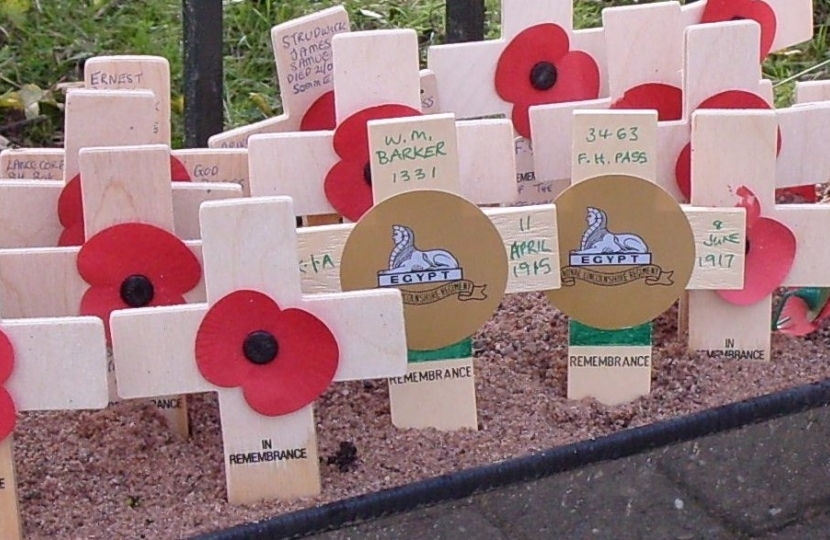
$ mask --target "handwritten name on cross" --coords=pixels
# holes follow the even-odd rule
[[[438,278],[430,294],[408,291],[407,330],[410,361],[406,375],[389,380],[393,424],[399,427],[432,427],[443,430],[478,429],[471,345],[468,338],[489,317],[503,294],[547,290],[560,285],[555,265],[557,246],[554,206],[546,205],[528,207],[479,209],[458,195],[460,185],[457,131],[453,114],[368,121],[372,184],[375,206],[357,223],[299,229],[301,261],[321,260],[329,262],[303,274],[303,290],[328,293],[346,288],[372,288],[398,286],[418,279],[425,283]],[[392,272],[380,282],[355,284],[375,276],[394,258],[384,246],[394,240],[387,249],[416,256],[424,250],[425,256],[461,260],[461,269],[447,270],[450,281],[413,268],[411,273]],[[388,159],[415,140],[436,150],[402,168],[400,164]],[[421,223],[379,229],[372,221],[385,217],[398,219],[415,212]],[[379,260],[384,267],[362,270],[346,262],[350,250],[352,260]],[[427,304],[442,302],[429,308],[453,322],[436,323],[436,317],[412,307],[411,302]],[[467,290],[473,299],[467,304],[453,300],[454,290]],[[503,268],[505,281],[486,273],[483,279],[477,271]],[[482,299],[475,278],[489,284]],[[462,244],[477,252],[472,254],[458,250]],[[469,308],[474,314],[461,314],[452,310]],[[461,234],[474,235],[466,242],[456,237]],[[502,140],[509,151],[511,145],[509,136]],[[412,242],[408,249],[394,242]]]
[[[343,6],[335,6],[273,26],[271,33],[271,40],[274,52],[283,113],[278,116],[229,130],[211,137],[207,144],[212,148],[247,148],[250,136],[272,133],[327,130],[335,127],[332,39],[335,35],[350,32],[350,23],[347,12]],[[435,89],[435,76],[430,70],[420,70],[422,106],[428,110],[437,109],[438,105]]]
[[[87,148],[80,151],[80,169],[83,176],[83,216],[87,239],[82,247],[36,248],[0,250],[0,301],[14,317],[70,316],[82,313],[99,315],[107,325],[109,311],[130,306],[159,305],[203,300],[204,296],[198,253],[198,242],[183,243],[173,235],[173,208],[171,192],[169,148],[160,144],[134,147]],[[171,397],[155,403],[174,431],[184,437],[189,432],[185,399]],[[111,401],[118,401],[112,369],[110,369]]]
[[[382,30],[339,34],[333,38],[335,99],[337,122],[336,131],[259,135],[251,136],[249,146],[249,169],[252,195],[287,195],[292,197],[298,215],[308,216],[339,212],[351,221],[356,221],[372,204],[371,189],[363,171],[368,171],[369,156],[365,124],[368,120],[393,116],[420,115],[420,99],[418,81],[418,40],[413,30]],[[515,161],[510,143],[512,133],[508,122],[501,119],[458,123],[458,145],[461,161],[462,194],[479,204],[511,202],[515,199]],[[420,159],[413,140],[413,147],[403,159],[409,161]],[[485,165],[480,158],[485,155],[489,158]]]
[[[163,57],[143,55],[94,56],[84,63],[85,88],[99,90],[151,90],[156,98],[152,135],[142,140],[133,140],[134,144],[165,144],[172,147],[171,130],[171,95],[169,62]],[[171,160],[171,177],[177,181],[238,183],[247,194],[247,155],[243,149],[185,149],[172,151]],[[0,154],[0,175],[21,179],[60,179],[63,168],[63,150],[45,148],[13,150]],[[100,139],[84,146],[99,146],[112,143],[108,140]]]
[[[67,155],[76,157],[66,161],[65,181],[0,181],[0,248],[28,248],[77,244],[81,242],[83,231],[79,181],[69,185],[80,172],[76,156],[81,148],[92,146],[142,144],[158,136],[153,134],[157,100],[149,90],[103,90],[73,89],[68,93],[66,103],[66,139]],[[193,239],[198,238],[198,205],[205,200],[238,197],[242,195],[241,187],[235,183],[175,182],[173,186],[173,201],[177,232],[182,238]],[[12,156],[11,162],[15,167],[35,159],[31,156],[24,158]],[[165,175],[169,180],[171,173],[169,165]]]
[[[107,406],[107,381],[105,375],[107,360],[103,323],[98,319],[93,317],[66,317],[21,320],[7,319],[0,322],[0,374],[2,378],[0,414],[0,516],[0,537],[9,540],[22,540],[24,536],[20,516],[13,453],[13,435],[16,413],[30,411],[100,409]]]
[[[591,396],[608,405],[628,402],[650,392],[652,363],[651,320],[671,306],[686,289],[741,288],[742,282],[743,210],[687,207],[678,206],[667,192],[655,185],[657,121],[657,111],[587,111],[574,111],[573,186],[557,197],[563,287],[547,293],[551,301],[571,318],[568,359],[568,397],[573,400]],[[711,247],[709,240],[713,224],[719,224],[718,234],[729,235],[733,243]],[[731,265],[709,265],[709,258],[730,258]]]
[[[123,397],[145,397],[177,393],[216,391],[219,397],[228,497],[232,504],[247,503],[265,499],[308,496],[320,493],[320,477],[312,403],[332,382],[401,375],[405,371],[406,348],[401,297],[397,291],[371,291],[323,295],[302,295],[297,264],[297,244],[294,213],[289,198],[262,198],[212,202],[202,205],[202,230],[207,303],[165,308],[118,311],[111,317],[119,392]]]
[[[681,152],[689,142],[691,112],[702,106],[707,107],[706,101],[714,99],[717,106],[736,106],[727,104],[734,91],[757,96],[758,106],[772,104],[772,91],[769,81],[762,81],[760,65],[756,54],[760,37],[760,28],[756,23],[749,21],[690,26],[684,32],[683,15],[680,7],[673,3],[658,3],[647,5],[607,9],[603,12],[609,60],[609,74],[615,77],[610,84],[615,93],[606,99],[532,107],[530,113],[534,143],[542,150],[533,153],[536,179],[552,181],[556,193],[565,186],[572,173],[572,135],[574,111],[607,109],[625,98],[624,91],[651,82],[674,86],[679,76],[682,80],[682,97],[664,89],[665,99],[656,89],[649,92],[644,104],[633,105],[634,99],[627,100],[634,106],[659,110],[663,116],[658,123],[657,150],[657,181],[661,187],[683,202],[684,196],[677,182],[677,170]],[[678,119],[662,120],[676,117],[677,99],[682,99],[682,116]],[[738,97],[738,107],[753,97]],[[653,79],[649,79],[648,67],[658,71]],[[628,55],[637,53],[633,59]]]
[[[697,111],[693,119],[692,142],[694,148],[692,198],[696,205],[741,205],[747,208],[747,236],[749,244],[744,288],[739,291],[693,293],[689,299],[689,336],[691,349],[705,352],[709,357],[727,360],[770,360],[772,294],[780,286],[810,286],[827,287],[830,283],[826,272],[827,256],[823,247],[824,233],[830,225],[830,209],[827,205],[775,204],[776,172],[776,155],[779,125],[775,111]],[[830,122],[830,103],[818,103],[794,108],[805,119],[817,117],[819,124]],[[810,147],[805,147],[803,157],[808,160]]]

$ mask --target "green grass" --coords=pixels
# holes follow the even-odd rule
[[[0,0],[0,133],[21,146],[57,145],[61,142],[63,93],[57,85],[82,80],[83,61],[90,57],[105,54],[150,54],[167,57],[171,65],[174,108],[173,120],[174,146],[180,146],[182,139],[182,75],[181,0]],[[443,0],[344,0],[226,0],[224,21],[225,79],[225,124],[227,128],[243,125],[279,113],[280,107],[270,35],[272,25],[334,5],[343,4],[349,12],[353,29],[414,28],[419,35],[424,63],[426,47],[444,41]],[[764,75],[777,83],[788,80],[809,68],[829,59],[827,29],[830,18],[830,0],[815,0],[816,34],[813,40],[771,57],[763,66]],[[599,25],[601,7],[637,3],[633,0],[577,0],[575,4],[575,23],[578,29]],[[499,36],[499,0],[487,0],[488,15],[485,29],[488,39]],[[789,104],[795,80],[776,86],[776,102],[780,107]],[[830,70],[826,67],[801,76],[796,80],[810,80],[828,77]],[[27,117],[20,105],[30,105]]]

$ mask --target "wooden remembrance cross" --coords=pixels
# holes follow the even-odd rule
[[[228,499],[236,505],[265,499],[310,496],[321,492],[313,403],[331,382],[403,375],[407,361],[401,298],[399,291],[371,291],[321,295],[302,295],[297,261],[297,244],[294,213],[289,197],[207,202],[202,207],[203,250],[207,304],[119,311],[113,314],[111,320],[120,395],[135,398],[177,393],[218,391],[223,438]]]
[[[251,135],[286,132],[329,130],[335,127],[332,36],[350,31],[350,23],[346,9],[342,6],[335,6],[273,26],[270,39],[274,50],[283,114],[212,136],[207,143],[212,148],[246,148]],[[424,112],[437,110],[438,105],[435,86],[435,76],[430,70],[420,70],[421,101]]]
[[[513,119],[515,129],[516,180],[521,204],[553,202],[552,183],[535,175],[533,167],[533,146],[527,120],[529,104],[594,99],[607,95],[606,62],[602,28],[573,31],[573,2],[569,0],[501,0],[501,38],[493,40],[431,46],[428,50],[428,67],[436,76],[436,92],[442,112],[450,112],[463,119],[500,115]],[[574,70],[573,79],[580,81],[564,92],[559,92],[555,84],[557,73],[550,80],[550,74],[539,73],[533,87],[521,84],[532,75],[530,71],[520,74],[508,73],[514,64],[524,65],[521,59],[538,54],[538,60],[552,59],[548,55],[564,55]],[[556,35],[567,36],[564,45]],[[532,62],[526,66],[528,70],[537,65]]]
[[[83,208],[79,197],[62,199],[70,193],[66,185],[79,174],[78,153],[84,147],[108,145],[116,146],[148,143],[155,139],[157,100],[150,90],[104,90],[74,89],[69,91],[66,101],[66,159],[60,170],[66,177],[66,181],[0,181],[0,248],[21,248],[79,244],[83,233],[81,224]],[[175,182],[173,186],[173,201],[177,234],[184,239],[198,239],[198,205],[205,200],[242,196],[242,191],[238,183],[196,182]],[[36,157],[13,157],[12,161],[19,164],[36,163]],[[171,171],[169,166],[165,175],[169,180]]]
[[[690,293],[689,304],[690,348],[707,352],[709,357],[727,360],[770,360],[770,348],[772,295],[778,287],[830,286],[830,277],[826,270],[827,253],[823,248],[825,232],[830,228],[830,206],[822,204],[775,204],[777,135],[778,129],[777,114],[772,111],[698,111],[693,118],[692,143],[694,148],[692,195],[695,205],[741,205],[747,208],[747,229],[748,247],[745,287],[740,291]],[[817,124],[826,126],[830,119],[830,103],[796,107],[804,118],[817,117]],[[809,163],[809,146],[794,151],[801,152]],[[825,178],[830,171],[825,167],[822,172]]]
[[[152,133],[145,139],[131,141],[137,144],[165,144],[172,147],[171,132],[171,95],[169,62],[164,57],[140,55],[95,56],[84,63],[85,88],[97,90],[151,90],[156,98]],[[247,153],[242,149],[184,149],[173,150],[171,158],[171,174],[174,181],[213,182],[239,183],[247,194]],[[63,179],[64,149],[41,148],[8,150],[0,153],[0,176],[21,179]],[[114,144],[116,140],[108,140],[100,134],[87,134],[83,146],[97,146]],[[111,138],[113,129],[118,127],[105,115],[110,122],[104,132]],[[67,110],[67,118],[71,113]]]
[[[554,205],[479,209],[458,194],[460,183],[455,118],[450,114],[368,121],[372,185],[375,204],[357,223],[299,229],[301,264],[316,260],[313,272],[306,263],[303,285],[305,291],[324,292],[397,286],[417,278],[430,282],[413,290],[403,285],[410,361],[406,375],[389,380],[392,422],[400,428],[479,429],[470,336],[492,315],[504,294],[549,290],[559,287],[559,275],[554,261],[557,257],[556,217]],[[419,270],[428,267],[431,256],[434,264],[450,270],[440,276]],[[410,261],[391,269],[397,253],[400,258],[407,254]],[[504,145],[511,150],[510,138],[504,138]]]
[[[761,71],[756,52],[763,31],[753,20],[691,26],[685,10],[703,3],[699,2],[681,7],[673,2],[660,2],[647,5],[609,8],[603,10],[610,94],[608,98],[581,102],[533,106],[530,110],[531,129],[535,143],[544,150],[533,155],[536,180],[554,182],[554,193],[565,186],[563,179],[570,179],[571,133],[572,112],[577,109],[625,108],[658,109],[660,113],[658,141],[658,183],[680,200],[685,200],[675,181],[679,153],[689,141],[691,113],[699,107],[713,108],[717,106],[732,108],[761,103],[757,98],[734,95],[735,91],[758,96],[771,107],[773,99],[771,81],[761,79]],[[812,12],[800,3],[777,7],[779,21],[773,50],[810,39]]]
[[[418,115],[421,101],[418,80],[418,40],[414,30],[384,30],[338,34],[332,39],[337,127],[334,131],[253,135],[249,141],[249,171],[252,196],[284,195],[292,197],[298,216],[315,216],[338,212],[350,221],[355,221],[372,205],[371,192],[363,176],[369,162],[365,123],[373,118]],[[508,121],[496,119],[457,123],[458,145],[461,164],[462,195],[478,204],[511,203],[516,199],[515,164],[511,141],[512,131]],[[358,162],[359,176],[335,177],[336,172]],[[356,185],[330,192],[330,179],[337,179],[336,187],[356,178]],[[487,163],[482,163],[482,156],[487,156]]]
[[[5,320],[0,323],[0,416],[0,538],[7,540],[23,540],[13,456],[13,432],[17,412],[30,411],[100,409],[107,406],[106,353],[104,329],[101,321],[94,317],[67,317],[21,320]]]
[[[79,152],[80,171],[83,175],[83,215],[87,239],[82,247],[36,248],[0,250],[0,300],[8,313],[21,318],[76,315],[80,313],[100,315],[106,323],[109,311],[129,306],[164,305],[204,300],[198,254],[191,253],[199,244],[187,246],[171,233],[173,226],[169,149],[164,144],[133,147],[86,148]],[[184,398],[169,396],[154,402],[175,432],[183,437],[188,434],[187,408]],[[118,401],[113,372],[110,368],[111,401]]]
[[[579,399],[590,396],[609,406],[628,402],[651,391],[651,320],[670,307],[688,289],[739,289],[743,284],[744,209],[682,207],[655,182],[657,111],[574,111],[573,185],[556,199],[560,250],[562,288],[547,293],[550,300],[570,318],[568,361],[568,398]],[[730,240],[714,244],[711,238]],[[730,264],[709,264],[728,259]]]

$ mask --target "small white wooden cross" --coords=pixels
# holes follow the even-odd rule
[[[0,418],[0,437],[0,538],[7,540],[22,540],[24,536],[20,517],[13,454],[13,434],[14,420],[17,412],[56,410],[100,409],[107,406],[107,381],[105,375],[107,359],[103,322],[94,317],[65,317],[21,320],[5,319],[0,324]]]
[[[769,81],[762,81],[760,65],[753,53],[757,50],[760,37],[760,28],[756,23],[747,21],[691,26],[684,30],[682,11],[676,3],[661,3],[604,9],[609,64],[616,67],[608,72],[616,79],[611,85],[614,94],[608,99],[531,107],[530,117],[534,143],[541,150],[533,154],[536,179],[542,181],[553,181],[555,194],[563,189],[571,175],[572,133],[573,111],[585,109],[606,109],[623,96],[624,91],[636,85],[651,82],[677,84],[678,73],[682,73],[682,115],[681,119],[658,122],[656,182],[679,200],[684,200],[675,178],[679,155],[690,137],[690,114],[707,99],[727,91],[737,90],[759,95],[772,106],[772,90]],[[655,80],[649,81],[648,65],[658,72]],[[643,54],[648,61],[640,64]],[[636,48],[629,45],[633,38]],[[636,51],[637,57],[629,58]]]
[[[155,120],[157,101],[150,90],[103,90],[75,89],[68,92],[66,107],[66,145],[67,151],[66,168],[60,168],[68,183],[79,174],[77,154],[83,147],[107,145],[117,146],[144,143],[159,138],[153,132],[157,127]],[[59,240],[73,226],[79,229],[83,211],[77,191],[74,205],[61,202],[64,197],[71,201],[70,191],[61,180],[0,182],[0,248],[46,247],[58,245]],[[204,200],[243,196],[239,183],[197,182],[175,182],[172,189],[177,233],[181,238],[192,239],[198,238],[198,206]],[[25,166],[30,163],[41,163],[44,159],[31,154],[6,155],[13,166]],[[78,230],[74,238],[64,237],[64,241],[78,244],[82,231]],[[170,180],[171,170],[170,166],[164,176]],[[61,223],[61,207],[65,213]],[[70,187],[78,188],[77,182]]]
[[[314,106],[322,112],[323,125],[330,123],[329,118],[334,89],[331,44],[332,36],[351,30],[347,11],[343,6],[335,6],[273,26],[271,33],[271,41],[275,56],[277,77],[280,90],[283,114],[248,125],[238,127],[209,137],[208,145],[212,148],[246,148],[251,135],[277,132],[298,131],[302,129],[306,113]],[[310,129],[327,129],[320,126],[320,118],[309,117]]]
[[[628,7],[604,8],[603,13],[603,28],[572,31],[573,3],[567,0],[542,2],[531,0],[501,0],[502,25],[501,38],[489,41],[431,46],[428,52],[428,66],[438,77],[438,93],[442,111],[453,112],[460,118],[472,118],[496,114],[510,115],[511,104],[501,98],[494,85],[497,65],[504,50],[522,31],[539,24],[552,23],[559,25],[571,38],[571,50],[582,50],[593,56],[600,68],[602,83],[597,98],[616,93],[614,78],[622,72],[624,77],[632,76],[636,79],[644,75],[649,68],[680,60],[671,59],[672,51],[678,52],[676,42],[679,36],[669,36],[670,31],[679,31],[701,22],[708,4],[726,4],[729,0],[703,0],[681,6],[678,2],[659,2],[652,6],[632,6],[636,10],[640,7],[646,19],[654,15],[647,13],[653,8],[657,12],[674,13],[668,27],[649,26],[645,36],[632,30],[645,22],[624,17],[632,28],[622,29],[628,37],[626,42],[616,44],[622,48],[608,48],[602,34],[609,29],[605,12],[623,13]],[[774,13],[777,22],[771,47],[771,51],[777,51],[811,39],[813,34],[812,0],[763,0]],[[656,49],[640,49],[637,45],[643,41],[660,43]],[[734,18],[747,18],[750,14],[735,12]],[[639,58],[625,58],[630,54],[637,54]],[[650,62],[659,56],[656,65]]]
[[[689,337],[691,350],[705,351],[709,357],[727,360],[770,360],[772,293],[780,286],[829,286],[830,278],[826,270],[827,256],[823,248],[825,233],[830,225],[830,208],[826,205],[775,204],[776,168],[778,117],[773,111],[699,111],[694,114],[692,130],[693,162],[692,200],[695,205],[724,206],[742,204],[756,211],[754,217],[748,209],[748,235],[749,247],[746,285],[738,294],[720,295],[710,291],[691,293],[689,299]],[[830,103],[817,103],[792,108],[805,121],[814,121],[825,130],[830,118]],[[803,158],[809,162],[814,146],[801,147]],[[825,160],[818,174],[830,174]]]
[[[156,97],[156,121],[154,125],[154,139],[144,142],[148,144],[165,144],[172,147],[171,126],[171,94],[169,61],[164,57],[140,55],[95,56],[84,63],[85,83],[87,88],[100,89],[150,89]],[[173,150],[170,162],[173,181],[212,182],[235,183],[242,185],[243,191],[247,194],[247,157],[244,150],[234,149],[199,149]]]
[[[260,134],[325,130],[334,128],[334,88],[332,39],[335,35],[350,32],[350,23],[346,9],[342,6],[335,6],[273,26],[271,33],[271,40],[274,52],[283,113],[278,116],[229,130],[211,137],[208,142],[210,148],[247,148],[249,136]],[[421,102],[427,110],[438,110],[435,75],[429,70],[421,70]]]
[[[649,393],[651,386],[651,326],[647,316],[640,322],[641,326],[600,328],[599,324],[587,325],[572,315],[568,356],[568,398],[579,399],[590,396],[608,405],[624,403]],[[574,111],[573,184],[606,177],[611,184],[625,175],[655,183],[657,122],[657,111]],[[685,289],[739,289],[743,284],[744,210],[678,206],[688,219],[694,244],[694,256],[668,262],[680,266],[671,268],[670,281],[686,280]],[[549,293],[549,297],[567,313],[575,308],[593,320],[597,314],[615,316],[615,312],[634,312],[651,300],[636,296],[627,299],[600,281],[595,281],[589,297],[563,297],[564,288]],[[571,266],[563,277],[591,271],[591,266],[581,267],[571,256],[562,260],[562,265]],[[563,230],[564,204],[571,204],[570,189],[557,198],[559,230]],[[612,232],[612,237],[632,231],[622,230],[611,221],[622,217],[607,216],[606,236]],[[672,206],[670,194],[664,192],[666,200],[654,204],[653,211],[667,212],[667,206]],[[730,243],[711,245],[711,233],[730,238]],[[632,267],[619,263],[610,270],[600,264],[600,272],[612,273]],[[659,310],[668,308],[674,300],[667,297],[665,307],[661,304],[647,314],[659,315]],[[648,233],[649,242],[656,242],[655,230],[641,228],[638,234]],[[567,209],[570,217],[581,217],[586,208]],[[630,204],[638,204],[638,198],[650,196],[631,194]],[[575,246],[560,246],[561,252],[572,253]],[[730,264],[721,264],[716,261],[728,259]],[[656,267],[667,264],[664,257]],[[653,294],[660,294],[660,282]],[[680,244],[681,238],[669,242]],[[613,245],[604,251],[613,252]]]
[[[176,393],[218,391],[223,435],[228,498],[235,504],[275,498],[287,499],[320,493],[320,477],[312,403],[330,382],[396,376],[405,372],[406,350],[401,299],[399,291],[373,291],[307,296],[301,293],[294,212],[288,197],[209,202],[202,205],[202,230],[207,303],[186,306],[118,311],[111,317],[119,392],[123,397],[145,397]]]
[[[346,224],[299,229],[303,287],[304,291],[327,292],[341,290],[344,249],[363,219],[369,219],[379,204],[404,192],[458,193],[463,184],[459,173],[459,146],[454,115],[449,114],[368,121],[372,188],[375,206],[356,225]],[[474,374],[470,343],[467,338],[485,321],[473,321],[468,334],[437,349],[425,349],[410,341],[410,362],[406,376],[389,379],[392,422],[400,428],[478,429]],[[558,260],[555,207],[544,205],[509,208],[484,208],[483,212],[490,220],[500,236],[507,265],[507,282],[504,290],[487,290],[497,298],[504,294],[547,290],[559,287],[559,273],[553,261]],[[434,216],[436,223],[453,222],[452,227],[463,227],[460,216]],[[488,260],[476,262],[498,266],[503,260]],[[509,154],[512,146],[509,137],[502,140]],[[408,320],[408,334],[417,322]],[[476,214],[481,211],[470,205],[469,212]],[[424,215],[430,216],[430,208],[424,208]]]
[[[607,79],[605,73],[605,47],[602,28],[573,31],[573,2],[569,0],[550,0],[543,2],[535,0],[501,0],[501,38],[492,40],[431,46],[428,50],[428,68],[434,72],[437,78],[437,88],[441,111],[454,113],[457,117],[463,119],[502,114],[509,118],[514,104],[501,97],[495,83],[498,64],[501,56],[508,47],[522,32],[540,25],[555,25],[563,30],[570,43],[563,52],[572,51],[584,51],[595,60],[600,76],[600,82],[595,99],[607,95]],[[522,48],[533,50],[533,42]],[[528,72],[524,78],[531,77]]]
[[[333,37],[335,101],[338,127],[336,131],[255,135],[249,140],[249,169],[252,196],[287,195],[292,197],[298,215],[311,216],[338,212],[326,190],[326,179],[332,169],[343,161],[335,150],[336,144],[354,144],[357,149],[362,148],[355,140],[361,137],[360,131],[348,136],[362,111],[384,105],[404,106],[418,114],[422,100],[419,92],[418,49],[417,34],[412,30],[382,30],[339,34]],[[462,195],[479,204],[512,203],[517,195],[515,183],[515,162],[512,146],[512,130],[508,121],[502,120],[458,122],[458,145],[461,164]],[[369,198],[369,187],[361,181],[355,188]],[[360,216],[347,212],[347,220],[355,221]],[[487,164],[483,165],[481,156],[488,156]],[[371,201],[365,200],[363,208],[368,208]],[[367,154],[360,168],[369,162]]]
[[[171,134],[171,106],[170,67],[166,58],[146,55],[93,56],[84,63],[85,88],[99,90],[151,90],[156,98],[152,133],[147,139],[133,139],[131,143],[172,145]],[[240,184],[247,194],[247,154],[241,149],[186,149],[173,151],[171,158],[171,174],[174,181],[213,182],[227,182]],[[44,148],[11,150],[0,153],[0,176],[21,179],[61,179],[63,167],[63,149]],[[97,135],[99,139],[84,141],[94,146],[115,143]],[[67,116],[74,113],[67,111]]]
[[[169,148],[163,145],[134,146],[81,149],[79,167],[83,177],[83,216],[87,240],[83,247],[13,249],[0,251],[0,300],[8,313],[15,317],[73,316],[80,313],[99,314],[106,320],[108,310],[140,305],[164,305],[186,301],[201,301],[205,298],[196,241],[186,247],[169,232],[173,230],[173,203],[171,192]],[[177,434],[186,435],[188,431],[186,404],[183,399],[170,397],[155,403]],[[158,245],[139,244],[140,237],[128,236],[121,239],[102,240],[114,227],[126,223],[139,223],[157,228],[153,238],[160,238]],[[148,296],[130,300],[127,291],[134,276],[149,276],[150,283]],[[111,400],[117,401],[112,370],[110,368]],[[119,251],[117,246],[133,246],[132,251]],[[181,275],[189,276],[183,281],[177,278]]]

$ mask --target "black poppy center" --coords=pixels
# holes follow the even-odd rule
[[[243,343],[243,352],[246,358],[251,362],[258,365],[264,365],[273,361],[276,357],[279,351],[279,345],[275,337],[269,332],[260,330],[252,332],[246,337]]]
[[[371,164],[370,162],[367,162],[364,168],[363,172],[363,176],[366,183],[370,186],[372,185],[372,181]]]
[[[533,66],[530,73],[530,81],[532,86],[536,89],[542,91],[548,90],[556,84],[558,76],[557,69],[553,63],[545,61],[540,61]]]
[[[134,308],[143,307],[149,304],[154,297],[154,287],[150,279],[142,275],[131,275],[122,282],[120,289],[120,295],[123,301],[129,306]]]

